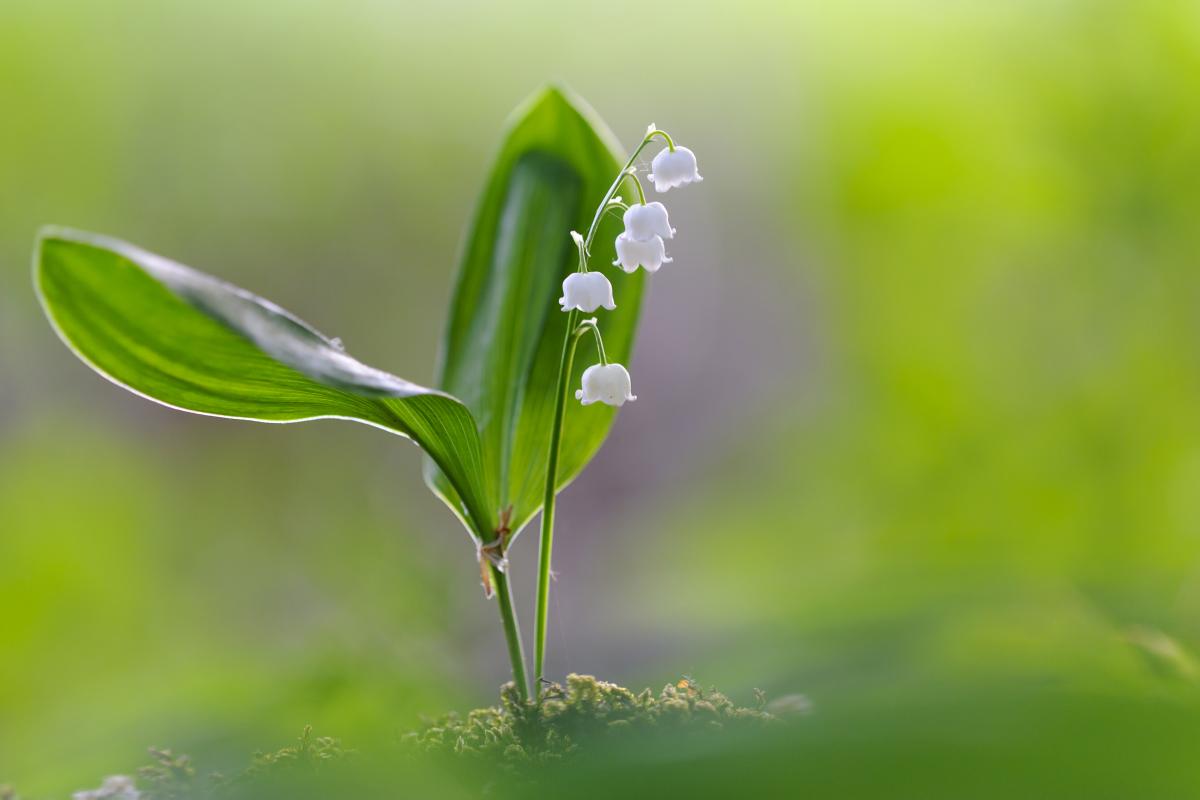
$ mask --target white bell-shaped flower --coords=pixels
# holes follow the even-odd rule
[[[686,147],[678,146],[673,151],[669,148],[664,149],[653,158],[651,166],[652,172],[648,177],[654,182],[656,191],[664,192],[674,187],[701,181],[702,178],[698,172],[697,161],[693,152]]]
[[[646,204],[633,204],[625,211],[623,219],[626,233],[635,240],[644,241],[656,235],[665,240],[672,238],[676,231],[670,226],[667,209],[662,203],[656,201]]]
[[[631,378],[625,367],[616,363],[605,365],[597,364],[587,368],[582,375],[582,389],[576,391],[575,396],[586,406],[599,401],[611,406],[620,407],[626,402],[637,400],[631,392]]]
[[[575,309],[590,313],[601,307],[611,311],[616,308],[613,295],[613,289],[609,280],[600,272],[591,271],[584,273],[572,273],[563,282],[563,296],[559,299],[563,312]]]
[[[658,235],[652,235],[648,240],[638,240],[629,236],[628,232],[624,232],[616,238],[617,260],[613,262],[613,266],[620,266],[626,273],[633,273],[640,265],[648,272],[656,272],[663,263],[668,263],[673,260],[665,255],[665,245],[662,238]]]

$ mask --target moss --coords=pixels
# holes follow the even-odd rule
[[[196,786],[196,772],[187,755],[175,755],[171,750],[152,747],[148,750],[153,760],[151,764],[138,769],[139,785],[146,788],[145,795],[157,800],[176,800],[192,797]]]
[[[315,772],[330,763],[340,761],[354,752],[343,748],[338,738],[313,736],[311,726],[306,726],[296,743],[271,752],[258,752],[253,755],[250,766],[230,778],[214,772],[201,779],[187,755],[174,755],[170,750],[150,748],[152,763],[138,770],[139,787],[142,791],[142,800],[194,800],[201,798],[225,796],[237,788],[263,778],[275,778],[291,772]]]
[[[502,688],[499,706],[473,710],[464,716],[452,713],[430,723],[421,731],[407,734],[402,740],[407,747],[426,753],[450,753],[497,760],[516,768],[567,758],[596,737],[623,736],[649,730],[665,732],[675,736],[766,725],[775,721],[775,716],[765,710],[765,696],[757,692],[757,708],[740,707],[718,691],[704,688],[688,678],[666,685],[657,695],[648,689],[636,694],[628,689],[587,675],[568,675],[565,686],[549,682],[542,687],[540,703],[521,701],[511,683]]]
[[[306,726],[297,744],[267,753],[256,753],[251,766],[239,777],[248,778],[260,774],[295,769],[306,770],[315,770],[330,762],[337,761],[351,755],[354,751],[343,748],[339,739],[328,737],[313,737],[311,726]]]
[[[477,760],[486,771],[498,764],[522,785],[535,776],[540,766],[558,763],[603,742],[634,741],[639,734],[663,734],[673,739],[718,735],[776,724],[777,716],[763,693],[756,690],[755,707],[739,707],[720,692],[702,687],[688,677],[663,687],[657,694],[648,689],[637,693],[591,676],[571,674],[563,685],[547,682],[541,687],[540,702],[523,702],[511,682],[501,688],[499,705],[460,713],[450,713],[401,738],[401,749],[411,758],[439,757]],[[255,753],[248,767],[230,778],[215,773],[201,776],[189,758],[166,749],[150,748],[151,762],[136,772],[140,800],[201,800],[265,796],[258,789],[280,779],[305,785],[321,777],[330,778],[327,768],[342,765],[354,754],[334,738],[314,736],[310,725],[293,744],[274,751]],[[12,789],[0,786],[0,800],[19,800]]]

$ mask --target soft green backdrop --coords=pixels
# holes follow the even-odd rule
[[[633,372],[638,401],[622,411],[608,446],[561,501],[549,668],[656,686],[686,672],[749,703],[752,687],[808,694],[816,708],[787,759],[845,795],[966,780],[1051,787],[1079,775],[1118,796],[1178,796],[1199,786],[1200,497],[1200,11],[1190,2],[786,2],[607,4],[447,2],[104,3],[8,0],[0,7],[0,776],[34,797],[59,796],[141,763],[145,744],[175,745],[230,770],[252,749],[285,743],[307,722],[356,746],[383,741],[430,713],[488,702],[507,673],[502,638],[459,524],[422,488],[417,450],[367,428],[331,422],[285,428],[189,417],[143,402],[93,376],[56,341],[32,297],[28,263],[35,229],[47,221],[115,234],[268,296],[346,343],[359,358],[418,382],[431,382],[459,241],[509,110],[545,80],[563,81],[589,100],[628,146],[653,121],[698,152],[704,184],[671,193],[675,261],[652,280]],[[534,538],[522,539],[514,556],[519,603],[530,609]]]

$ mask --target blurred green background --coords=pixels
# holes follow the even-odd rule
[[[131,396],[90,373],[55,339],[30,290],[29,261],[35,228],[50,222],[114,234],[257,291],[346,342],[357,357],[418,382],[430,382],[462,233],[510,109],[545,81],[562,81],[587,99],[628,146],[654,121],[698,153],[704,184],[670,192],[675,262],[654,277],[632,371],[639,402],[625,408],[602,454],[561,499],[548,669],[655,687],[686,673],[749,704],[753,688],[808,695],[815,709],[779,747],[800,781],[848,796],[1010,796],[1021,786],[1115,797],[1181,796],[1200,789],[1200,666],[1200,107],[1200,10],[1194,2],[763,2],[718,3],[384,2],[158,3],[7,0],[0,6],[0,776],[31,797],[61,796],[141,763],[150,743],[191,751],[213,769],[234,769],[252,750],[287,743],[305,723],[369,750],[432,714],[491,702],[508,669],[495,608],[481,596],[471,542],[421,483],[415,447],[347,422],[268,427],[178,414]],[[529,634],[536,533],[528,530],[514,551],[515,584]]]

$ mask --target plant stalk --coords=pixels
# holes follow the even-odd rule
[[[557,470],[563,422],[576,343],[578,339],[577,331],[579,312],[574,310],[569,313],[556,387],[555,409],[547,462],[547,475],[541,520],[535,646],[535,674],[539,687],[544,676],[544,663],[548,607],[548,602],[555,505],[557,490]]]
[[[522,700],[528,700],[530,695],[519,625],[513,605],[511,587],[506,574],[495,567],[489,564],[493,586],[497,597],[499,609],[504,629],[514,681]]]
[[[548,603],[559,453],[563,422],[575,349],[579,336],[579,312],[573,309],[568,317],[556,386],[555,409],[547,460],[547,467],[540,532],[538,586],[536,604],[535,657],[535,674],[538,688],[544,677],[544,662],[548,615]],[[605,210],[621,183],[628,175],[639,154],[656,135],[666,140],[672,151],[676,148],[668,133],[653,129],[645,135],[611,185],[598,207],[581,248],[581,272],[587,270],[587,258]],[[639,195],[643,203],[645,199],[638,182]]]

